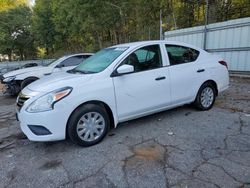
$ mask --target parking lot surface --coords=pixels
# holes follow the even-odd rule
[[[230,88],[218,97],[214,107],[210,111],[202,112],[196,110],[190,105],[163,112],[121,124],[117,129],[112,130],[100,144],[87,148],[83,148],[72,144],[69,140],[57,142],[45,143],[30,142],[21,132],[19,124],[15,119],[15,98],[0,95],[0,187],[85,187],[178,187],[182,188],[223,187],[228,188],[233,187],[250,188],[250,79],[232,78]]]

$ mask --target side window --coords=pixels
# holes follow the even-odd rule
[[[82,62],[83,58],[82,56],[73,56],[75,57],[71,57],[67,59],[60,63],[66,67],[69,66],[76,66]]]
[[[88,58],[92,56],[90,55],[83,55],[82,57],[82,61],[86,60]]]
[[[176,65],[180,64],[187,63],[195,61],[198,57],[199,55],[199,51],[195,50],[194,49],[182,46],[172,45],[166,45],[166,51],[167,51],[170,63],[170,65]]]
[[[134,66],[135,73],[136,72],[137,72],[154,69],[157,68],[162,67],[162,62],[160,49],[159,45],[150,45],[152,46],[147,46],[139,49],[135,51],[126,58],[121,64],[121,65],[126,64]]]

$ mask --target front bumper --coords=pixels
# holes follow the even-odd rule
[[[53,110],[44,112],[34,113],[30,113],[25,111],[25,108],[21,108],[20,113],[17,109],[17,118],[19,119],[21,128],[23,132],[28,138],[29,140],[34,141],[38,141],[42,142],[51,141],[64,140],[66,137],[66,127],[68,119],[71,113],[68,109],[66,104],[62,103],[54,108]]]
[[[4,94],[8,94],[13,95],[13,96],[18,94],[20,91],[20,85],[15,81],[7,82],[3,82],[1,79],[1,82],[4,86],[2,91]]]

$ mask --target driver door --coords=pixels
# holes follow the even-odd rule
[[[113,82],[115,90],[116,99],[118,116],[120,121],[125,121],[136,116],[140,116],[154,111],[158,109],[164,108],[171,104],[170,88],[170,84],[168,68],[163,66],[161,49],[159,45],[149,45],[151,46],[146,46],[132,52],[120,65],[126,64],[134,66],[134,72],[114,77],[113,78]]]

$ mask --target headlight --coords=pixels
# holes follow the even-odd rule
[[[26,111],[32,113],[39,112],[48,111],[53,109],[55,103],[59,101],[70,94],[72,90],[72,88],[70,87],[65,87],[60,89],[59,89],[46,94],[37,99],[29,105],[26,109]]]
[[[13,76],[9,76],[11,77],[7,77],[3,79],[3,82],[9,82],[15,79],[17,77]]]

